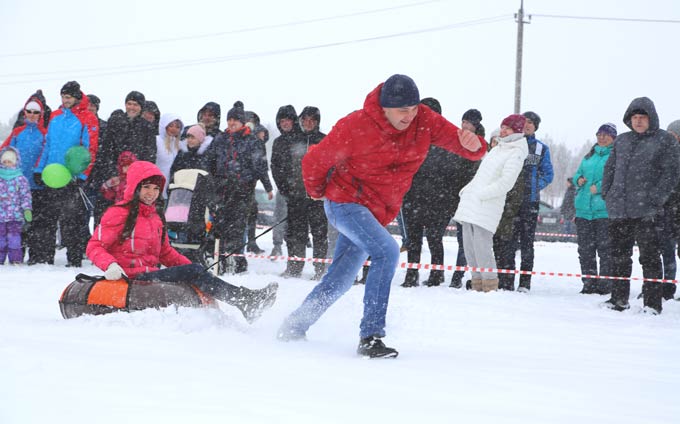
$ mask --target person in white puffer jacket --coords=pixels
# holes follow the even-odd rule
[[[180,135],[184,129],[184,125],[179,115],[172,113],[164,113],[161,117],[159,123],[159,133],[156,137],[156,164],[166,178],[166,181],[171,181],[170,169],[176,156],[180,149]],[[167,198],[167,185],[162,195],[163,198]]]
[[[453,219],[463,226],[463,243],[468,266],[479,268],[497,268],[493,250],[493,237],[502,216],[507,192],[512,189],[522,169],[528,150],[527,143],[523,134],[525,119],[522,115],[514,114],[507,117],[502,121],[498,143],[483,159],[472,181],[460,190],[460,203]],[[498,289],[497,272],[486,272],[472,271],[472,290],[488,292]]]

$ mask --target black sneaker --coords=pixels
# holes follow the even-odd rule
[[[396,358],[398,354],[397,350],[386,346],[379,337],[373,336],[361,339],[357,349],[357,354],[370,358]]]
[[[602,303],[601,304],[602,307],[610,309],[621,312],[630,309],[630,306],[628,302],[616,301],[610,298],[610,299]]]

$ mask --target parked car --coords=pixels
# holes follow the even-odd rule
[[[255,191],[255,198],[258,205],[258,209],[257,224],[261,225],[270,226],[276,223],[274,218],[275,200],[274,198],[270,200],[268,197],[267,193],[263,188],[257,187]]]
[[[537,219],[536,233],[535,240],[548,241],[562,241],[564,238],[553,234],[561,234],[563,231],[563,222],[561,213],[559,208],[555,208],[546,202],[540,201],[539,206],[539,211]]]

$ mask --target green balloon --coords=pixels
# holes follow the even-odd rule
[[[56,163],[52,163],[45,167],[42,173],[42,179],[45,184],[49,187],[57,189],[64,187],[71,181],[72,175],[70,171],[64,165]]]
[[[64,163],[66,167],[71,173],[73,175],[77,175],[81,173],[86,170],[89,165],[91,161],[90,153],[86,147],[78,145],[72,147],[66,152],[65,159]]]

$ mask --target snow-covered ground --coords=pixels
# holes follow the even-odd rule
[[[46,423],[406,423],[677,423],[680,415],[680,302],[666,302],[662,316],[640,315],[640,282],[633,282],[630,311],[619,313],[597,307],[604,297],[578,295],[581,285],[577,279],[534,277],[531,293],[499,292],[485,294],[443,287],[406,289],[399,287],[406,271],[399,269],[393,282],[386,342],[401,351],[397,360],[367,360],[355,356],[363,288],[356,285],[309,330],[307,342],[283,343],[274,338],[279,324],[313,287],[311,264],[305,267],[305,279],[279,279],[286,263],[252,259],[247,275],[227,278],[233,283],[257,288],[275,280],[280,282],[278,302],[259,321],[249,326],[236,309],[224,304],[220,310],[153,310],[65,320],[60,315],[57,299],[76,273],[65,266],[65,251],[58,251],[56,266],[1,266],[0,274],[0,424]],[[536,270],[579,272],[576,244],[536,242]],[[455,255],[455,239],[446,239],[447,261]],[[259,244],[269,252],[272,240],[267,234]],[[87,262],[82,272],[97,274],[97,270]],[[642,275],[636,262],[633,275]]]

